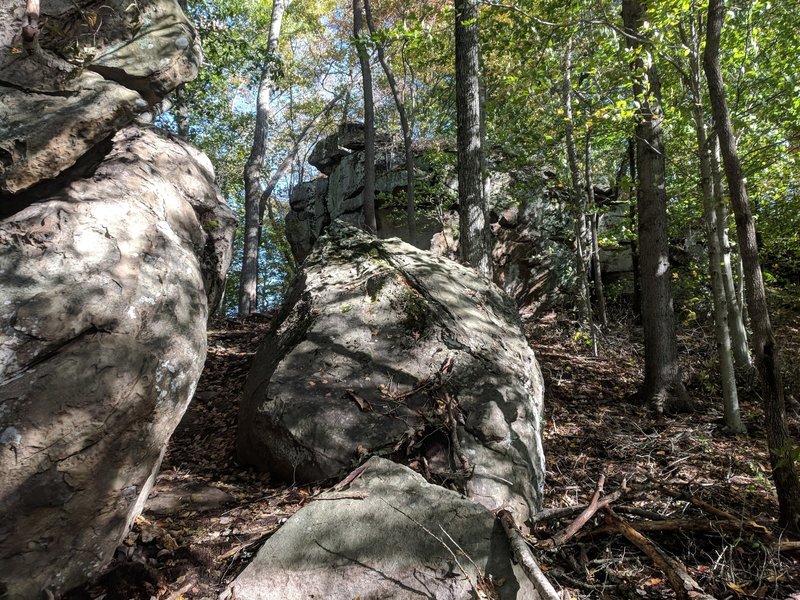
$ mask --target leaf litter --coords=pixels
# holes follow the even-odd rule
[[[723,429],[720,385],[714,371],[714,343],[708,327],[684,327],[680,335],[681,354],[687,386],[697,408],[690,414],[654,416],[637,402],[636,389],[642,377],[643,352],[638,331],[628,323],[612,325],[603,335],[598,358],[575,338],[576,324],[551,314],[524,323],[545,378],[545,411],[543,437],[547,467],[543,512],[528,538],[541,567],[564,598],[800,598],[800,551],[780,544],[786,540],[777,525],[777,507],[770,473],[756,383],[740,388],[740,404],[749,435],[729,436]],[[98,578],[64,596],[70,600],[143,600],[214,599],[245,566],[261,546],[293,513],[326,488],[273,483],[268,476],[235,463],[235,440],[238,406],[252,358],[269,329],[269,316],[257,316],[246,320],[218,319],[210,323],[208,357],[195,397],[173,436],[145,512],[137,518],[108,568]],[[800,314],[783,312],[776,320],[786,368],[791,434],[800,440],[800,417],[795,399],[800,385]],[[620,533],[618,520],[643,535],[671,565],[677,565],[698,588],[677,595],[667,574],[643,551]],[[601,507],[576,529],[576,518],[594,498]],[[548,543],[571,525],[575,530],[566,541],[555,546]]]

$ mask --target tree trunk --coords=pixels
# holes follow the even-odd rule
[[[668,253],[665,176],[665,161],[661,123],[663,118],[660,103],[660,83],[654,65],[646,67],[641,55],[639,39],[644,10],[640,0],[623,0],[622,11],[628,46],[635,51],[633,83],[634,96],[638,102],[635,133],[638,181],[638,229],[645,355],[645,378],[641,396],[659,413],[680,408],[687,400],[677,357],[677,346],[671,284],[671,274]]]
[[[719,356],[725,423],[729,430],[736,433],[742,433],[746,430],[741,420],[728,317],[727,301],[723,282],[722,263],[722,255],[719,242],[718,230],[720,226],[714,204],[713,178],[711,168],[711,162],[702,108],[699,95],[693,99],[693,112],[695,123],[701,174],[701,183],[709,260],[709,270],[712,286],[712,296],[714,311],[715,334]]]
[[[267,49],[267,61],[260,79],[256,104],[256,120],[253,144],[244,168],[245,208],[244,243],[239,293],[239,315],[243,317],[249,315],[257,309],[257,293],[259,246],[259,206],[261,195],[261,175],[265,160],[267,131],[274,72],[277,59],[278,42],[284,13],[289,0],[273,0]]]
[[[735,433],[745,433],[745,428],[741,420],[729,325],[727,302],[723,281],[722,260],[719,232],[721,225],[718,221],[715,203],[716,190],[714,188],[719,182],[714,181],[710,144],[707,135],[701,87],[700,42],[698,27],[692,21],[690,31],[690,39],[685,40],[689,50],[689,70],[680,73],[689,91],[696,135],[701,178],[700,183],[707,237],[707,246],[714,312],[715,334],[720,364],[720,373],[723,397],[724,419],[729,430]]]
[[[562,93],[562,102],[565,113],[564,117],[566,146],[571,183],[570,195],[573,218],[573,230],[575,238],[575,255],[576,277],[575,283],[578,294],[578,304],[579,318],[582,327],[586,325],[593,342],[594,337],[589,289],[586,266],[585,242],[586,238],[586,198],[580,176],[580,170],[574,138],[574,124],[572,108],[572,88],[571,71],[572,37],[567,43],[564,61],[564,81]]]
[[[22,38],[25,44],[32,43],[39,34],[40,0],[27,0],[26,3],[25,16],[22,29]]]
[[[263,217],[271,195],[280,180],[289,169],[296,158],[300,149],[302,143],[316,122],[322,117],[330,113],[332,110],[344,96],[344,92],[341,92],[330,100],[321,111],[306,123],[294,140],[291,148],[284,158],[280,165],[274,171],[261,194],[259,205],[259,222],[263,222]]]
[[[762,380],[766,436],[779,504],[781,524],[794,531],[800,530],[800,484],[792,451],[794,447],[786,426],[783,382],[781,377],[779,352],[770,323],[763,279],[759,261],[755,227],[749,203],[725,95],[719,56],[721,32],[725,14],[724,0],[710,0],[704,62],[714,120],[723,160],[723,164],[736,220],[739,249],[743,264],[747,306],[752,328],[755,363]]]
[[[586,132],[585,148],[584,171],[587,193],[587,204],[592,213],[589,217],[591,242],[591,264],[596,303],[600,322],[605,329],[608,325],[607,312],[602,279],[602,271],[599,256],[599,242],[598,238],[599,216],[596,204],[591,166],[592,147],[591,142],[591,128]],[[595,356],[598,351],[595,347]]]
[[[385,49],[383,43],[377,43],[377,49],[378,59],[387,78],[400,121],[403,134],[405,158],[405,167],[407,175],[406,194],[406,199],[408,235],[408,243],[416,245],[415,186],[415,161],[413,153],[413,147],[412,134],[404,103],[400,95],[394,75],[385,55]],[[364,6],[367,26],[373,36],[375,32],[372,15],[370,0],[364,0]]]
[[[722,178],[720,170],[719,142],[715,133],[710,140],[712,146],[710,158],[712,173],[715,209],[717,215],[718,233],[722,264],[722,281],[725,293],[732,347],[736,368],[741,373],[747,374],[751,373],[753,366],[748,344],[744,315],[744,299],[737,294],[731,261],[730,244],[728,238],[728,212],[723,193]],[[737,268],[742,264],[737,255]],[[740,278],[739,291],[742,287]]]
[[[635,142],[635,138],[630,138],[627,143],[629,169],[632,189],[629,200],[629,220],[632,230],[638,231],[638,193]],[[641,309],[641,284],[639,256],[639,246],[637,237],[639,233],[630,240],[631,249],[632,271],[632,281],[633,295],[632,300],[634,316],[640,321],[642,316]]]
[[[478,48],[479,40],[477,0],[455,0],[455,58],[457,126],[458,173],[460,218],[459,245],[462,260],[488,278],[492,278],[491,250],[486,199],[483,192],[481,129],[481,103]]]
[[[362,194],[363,200],[363,210],[366,230],[373,234],[377,234],[377,226],[375,204],[375,132],[372,76],[366,36],[363,35],[363,20],[360,0],[353,0],[353,19],[354,37],[362,75],[364,106],[365,141],[364,156],[364,185]]]

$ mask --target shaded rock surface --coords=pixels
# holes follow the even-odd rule
[[[292,194],[291,209],[286,218],[288,240],[295,258],[300,262],[309,255],[314,244],[330,221],[338,219],[358,227],[363,227],[364,129],[361,123],[342,123],[336,132],[320,140],[314,148],[308,161],[325,175],[297,185]],[[407,178],[402,147],[385,134],[377,134],[376,182],[378,233],[380,238],[395,237],[408,238],[405,214],[398,216],[390,207],[381,205],[384,199],[405,193]],[[420,212],[417,217],[418,247],[429,249],[431,237],[441,229],[441,224],[433,216]],[[425,178],[426,174],[421,170],[418,174],[419,179]]]
[[[254,360],[240,411],[237,451],[240,459],[288,481],[312,481],[337,476],[357,463],[363,455],[375,454],[413,465],[434,481],[453,485],[491,509],[507,504],[522,522],[540,506],[544,464],[540,441],[542,382],[538,365],[522,333],[515,305],[501,290],[460,265],[394,239],[378,240],[338,221],[330,225],[294,281],[275,326]]]
[[[219,194],[209,160],[189,144],[146,130],[129,128],[117,133],[107,154],[89,176],[75,178],[51,194],[29,199],[35,202],[0,221],[0,444],[0,589],[11,598],[37,598],[45,589],[56,594],[87,579],[106,564],[146,499],[168,439],[186,409],[202,369],[206,351],[205,320],[220,296],[228,263],[235,220]]]
[[[490,586],[489,577],[499,585],[494,586],[495,597],[502,599],[532,599],[539,598],[527,579],[511,561],[509,547],[502,529],[491,512],[453,492],[428,483],[418,474],[405,467],[373,456],[366,464],[364,471],[345,492],[328,494],[299,511],[266,542],[253,561],[230,586],[222,598],[245,600],[261,600],[293,598],[371,599],[380,598],[427,598],[441,600],[474,598],[476,588],[486,592]]]
[[[26,7],[24,1],[0,0],[0,44],[6,49],[0,55],[0,193],[14,194],[44,179],[54,177],[75,163],[83,154],[130,122],[180,84],[195,78],[202,56],[194,29],[175,0],[146,0],[131,3],[125,0],[84,0],[78,3],[67,0],[41,0],[40,32],[35,42],[24,47],[20,36]]]

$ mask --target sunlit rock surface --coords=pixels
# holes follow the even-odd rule
[[[45,589],[56,594],[84,581],[104,567],[146,499],[169,438],[187,406],[202,370],[206,351],[206,322],[210,309],[220,300],[235,221],[215,186],[213,170],[207,158],[190,144],[146,130],[128,128],[118,133],[95,169],[55,188],[16,196],[8,206],[29,202],[0,221],[0,527],[0,592],[12,598],[39,598]]]
[[[196,76],[202,56],[194,29],[175,0],[142,0],[136,3],[125,0],[41,0],[40,33],[34,46],[24,47],[20,35],[26,8],[25,0],[0,0],[0,87],[0,193],[17,193],[44,179],[54,177],[73,164],[85,153],[158,102],[171,90]]]
[[[329,226],[292,285],[278,321],[254,360],[241,407],[237,445],[239,458],[288,481],[307,482],[337,476],[353,466],[366,454],[374,454],[412,465],[435,481],[452,484],[491,510],[508,505],[522,522],[540,506],[544,462],[541,446],[542,379],[537,362],[524,337],[513,301],[495,286],[463,266],[394,239],[378,240],[338,221]]]

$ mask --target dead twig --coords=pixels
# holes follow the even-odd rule
[[[706,600],[714,600],[712,596],[707,595],[697,583],[689,574],[684,564],[679,560],[668,555],[645,536],[617,515],[610,507],[605,507],[606,521],[641,551],[664,573],[679,600],[699,599]]]
[[[601,475],[599,479],[594,493],[592,499],[589,504],[580,514],[576,519],[565,528],[554,535],[549,540],[545,540],[540,543],[540,547],[555,547],[561,545],[574,536],[588,521],[598,510],[600,495],[602,494],[605,481],[605,476]]]
[[[706,533],[715,533],[721,535],[726,532],[740,535],[745,531],[740,521],[718,520],[705,521],[697,519],[660,519],[655,521],[645,520],[628,522],[628,525],[637,531],[642,532],[692,531]],[[800,542],[788,540],[776,540],[772,535],[750,531],[749,533],[755,538],[760,538],[763,543],[783,552],[800,550]],[[593,536],[619,532],[615,525],[604,525],[582,533],[579,537]]]
[[[772,532],[766,527],[757,523],[752,520],[747,521],[728,512],[718,508],[699,498],[687,492],[683,492],[667,485],[661,485],[660,488],[667,494],[678,500],[683,500],[718,518],[729,521],[736,524],[739,529],[743,530],[747,530],[760,536],[768,538],[771,543],[778,543],[778,540]]]
[[[561,569],[551,569],[550,574],[556,579],[563,580],[571,586],[591,592],[599,593],[606,592],[606,593],[618,590],[620,586],[617,585],[604,583],[600,584],[592,584],[573,577],[567,574]]]
[[[624,479],[620,489],[602,499],[600,497],[603,491],[605,476],[601,475],[598,481],[597,486],[591,501],[584,509],[578,517],[564,529],[558,532],[549,539],[541,541],[538,545],[542,548],[553,548],[562,545],[576,534],[589,520],[597,511],[607,507],[628,491],[626,482]]]
[[[509,511],[502,509],[496,514],[501,523],[509,540],[514,557],[521,566],[543,600],[561,600],[560,596],[555,590],[550,582],[541,570],[526,541],[516,524],[513,517]]]
[[[350,491],[338,492],[332,491],[334,492],[326,492],[316,497],[314,501],[329,500],[356,499],[366,499],[370,495],[366,492]]]
[[[415,524],[426,533],[438,542],[443,547],[444,547],[454,560],[457,566],[469,584],[476,597],[480,598],[481,596],[479,591],[466,570],[462,565],[452,548],[441,538],[416,519],[399,508],[387,502],[381,498],[382,501],[390,508],[404,516]],[[456,543],[457,550],[458,548],[471,563],[477,567],[470,557],[466,555]],[[480,578],[484,576],[479,570],[476,575]],[[449,537],[445,530],[445,534]]]
[[[367,465],[365,463],[356,468],[352,471],[342,480],[334,485],[332,489],[338,491],[349,485],[363,473],[366,469]]]
[[[460,443],[458,436],[458,422],[455,416],[455,411],[454,407],[455,401],[449,393],[445,392],[444,397],[446,408],[452,448],[455,455],[461,463],[463,472],[469,476],[472,471],[471,465]]]
[[[167,596],[164,597],[163,600],[176,600],[181,597],[185,593],[190,591],[195,584],[196,583],[194,579],[192,579],[176,590]]]

